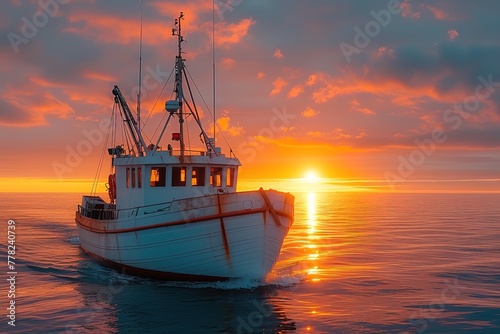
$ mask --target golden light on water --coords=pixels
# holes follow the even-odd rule
[[[320,280],[319,278],[315,277],[318,273],[319,269],[317,263],[319,259],[319,251],[316,243],[318,238],[316,235],[316,226],[317,222],[316,209],[316,193],[310,192],[307,197],[308,203],[307,207],[308,219],[307,223],[308,225],[307,233],[308,235],[306,248],[310,252],[308,256],[308,260],[312,262],[313,268],[308,269],[307,273],[311,276],[311,279],[314,283]]]

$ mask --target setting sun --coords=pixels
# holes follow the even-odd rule
[[[319,180],[319,177],[317,172],[313,170],[310,170],[306,172],[304,176],[304,179],[311,183],[316,182]]]

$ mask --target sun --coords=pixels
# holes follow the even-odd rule
[[[314,170],[308,170],[304,175],[304,179],[310,183],[314,183],[318,181],[319,179],[318,173]]]

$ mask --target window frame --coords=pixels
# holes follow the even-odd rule
[[[222,187],[222,181],[223,171],[223,167],[211,167],[210,170],[210,185],[214,187]]]
[[[185,166],[172,166],[171,173],[171,183],[172,187],[185,187],[187,184],[187,167]]]
[[[166,187],[166,181],[167,175],[166,166],[152,166],[150,169],[150,178],[149,176],[150,183],[150,187],[155,188],[162,187]],[[154,171],[156,171],[157,175],[157,180],[152,180],[153,172]]]
[[[201,187],[205,186],[206,176],[206,167],[204,166],[192,166],[191,171],[191,186],[196,187]],[[196,184],[194,184],[194,181],[196,181]]]

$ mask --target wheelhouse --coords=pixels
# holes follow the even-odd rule
[[[132,156],[114,156],[113,161],[115,168],[115,175],[117,192],[116,197],[117,209],[126,209],[132,207],[156,204],[160,202],[168,202],[178,199],[211,195],[219,193],[236,193],[239,162],[238,158],[228,158],[221,154],[214,156],[208,154],[198,155],[173,156],[167,151],[157,151],[142,157]]]

